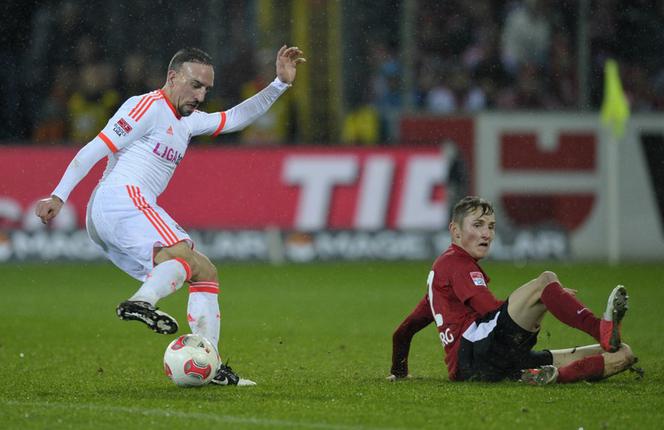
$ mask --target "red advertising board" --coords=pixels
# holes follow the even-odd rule
[[[250,148],[196,147],[189,149],[159,202],[177,221],[187,228],[208,229],[238,229],[274,227],[285,229],[315,230],[326,229],[438,229],[446,226],[448,210],[444,187],[447,166],[438,146],[423,147],[375,148]],[[25,217],[30,217],[31,205],[51,192],[78,149],[69,147],[0,147],[3,167],[0,172],[0,216],[4,222],[18,227]],[[73,206],[80,226],[84,223],[85,206],[91,191],[100,177],[106,163],[103,159],[75,189],[68,202]]]

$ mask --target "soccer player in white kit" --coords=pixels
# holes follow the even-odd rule
[[[192,332],[204,336],[217,347],[220,333],[219,288],[216,268],[205,255],[194,249],[192,239],[157,203],[157,197],[163,192],[184,155],[191,138],[198,135],[215,135],[241,130],[263,114],[294,82],[297,65],[305,61],[299,48],[284,46],[277,53],[275,80],[251,98],[224,112],[206,113],[196,110],[213,86],[214,72],[210,55],[191,47],[178,51],[170,61],[165,85],[159,90],[130,98],[122,105],[100,133],[77,153],[49,198],[41,200],[36,207],[36,214],[45,224],[56,216],[74,188],[101,158],[108,157],[107,167],[88,203],[86,226],[90,237],[113,263],[130,275],[143,283],[136,293],[116,307],[120,319],[141,321],[157,333],[172,334],[178,330],[177,320],[154,306],[158,301],[179,289],[186,282],[190,283],[187,317]],[[221,385],[256,385],[251,381],[241,378],[223,363],[212,382]]]

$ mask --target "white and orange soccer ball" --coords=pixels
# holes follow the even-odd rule
[[[171,342],[166,349],[163,360],[165,373],[177,386],[186,387],[201,386],[207,384],[211,381],[220,365],[221,360],[214,346],[206,339],[200,335],[192,334],[189,334],[180,336]]]

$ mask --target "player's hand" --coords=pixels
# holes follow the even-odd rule
[[[573,296],[577,296],[576,295],[578,291],[578,290],[567,288],[564,287],[563,289],[569,294]]]
[[[41,219],[42,223],[46,224],[52,219],[57,216],[64,203],[61,199],[56,196],[52,196],[45,199],[40,200],[37,205],[35,209],[35,214]]]
[[[298,64],[306,62],[306,59],[302,57],[303,53],[298,47],[288,47],[284,44],[278,51],[276,62],[276,70],[277,76],[281,82],[288,84],[292,84],[296,76],[296,68]]]

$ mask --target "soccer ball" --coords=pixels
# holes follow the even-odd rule
[[[187,334],[179,337],[171,342],[166,349],[163,362],[166,375],[178,386],[184,387],[201,386],[210,382],[215,375],[217,370],[221,364],[221,360],[214,346],[206,339],[200,335],[192,334]]]

